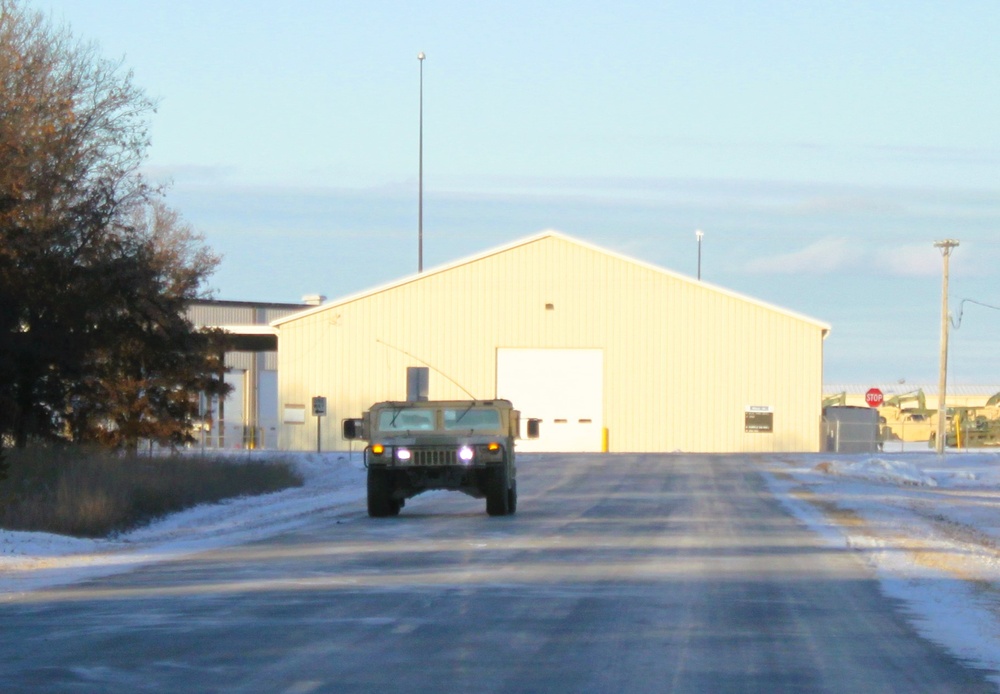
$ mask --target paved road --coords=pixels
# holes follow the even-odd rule
[[[0,604],[0,690],[7,692],[513,692],[936,692],[997,691],[977,672],[918,636],[904,619],[899,605],[882,597],[869,571],[852,552],[831,550],[784,512],[746,462],[737,456],[532,456],[520,464],[520,509],[514,518],[487,518],[482,502],[444,492],[411,500],[398,519],[368,519],[361,502],[320,515],[307,530],[229,550],[212,552],[65,589],[42,591]]]

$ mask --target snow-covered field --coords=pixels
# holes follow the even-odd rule
[[[1000,665],[1000,452],[949,453],[942,457],[926,452],[888,452],[875,455],[775,455],[754,458],[771,489],[788,509],[833,544],[853,548],[874,568],[886,595],[902,600],[920,632],[960,656],[997,671]],[[319,513],[364,514],[364,471],[358,454],[298,454],[295,459],[306,480],[302,488],[199,507],[110,540],[84,540],[44,534],[0,531],[0,601],[23,591],[93,579],[194,552],[259,539],[309,524]]]

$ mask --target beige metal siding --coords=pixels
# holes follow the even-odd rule
[[[819,450],[823,325],[685,278],[553,234],[307,314],[280,324],[279,389],[281,404],[308,404],[313,395],[327,396],[329,416],[324,424],[324,449],[347,448],[338,433],[341,418],[357,416],[376,400],[405,398],[405,367],[431,366],[430,398],[496,397],[496,348],[592,348],[604,352],[604,415],[612,451],[740,451]],[[306,424],[283,426],[281,444],[285,449],[315,448],[315,419],[307,415]],[[774,433],[744,433],[744,412],[751,404],[774,409]]]

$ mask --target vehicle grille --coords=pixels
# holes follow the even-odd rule
[[[413,456],[412,461],[412,465],[433,466],[456,465],[458,462],[456,449],[416,449],[412,451]]]

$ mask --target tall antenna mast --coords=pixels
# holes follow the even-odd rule
[[[417,57],[420,65],[419,96],[419,161],[418,184],[418,272],[423,272],[423,158],[423,62],[426,56],[424,52],[419,52]]]

